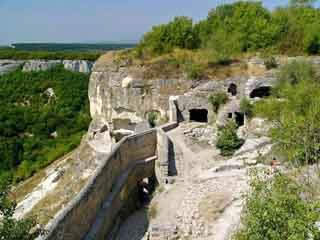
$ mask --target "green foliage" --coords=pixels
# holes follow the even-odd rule
[[[276,88],[284,88],[286,84],[287,85],[295,85],[302,82],[303,81],[309,82],[313,82],[318,81],[317,78],[313,65],[310,62],[302,60],[298,61],[295,60],[282,67],[278,75],[279,84]]]
[[[317,1],[315,0],[290,0],[290,5],[294,7],[310,7]]]
[[[34,59],[55,60],[53,59],[62,60],[87,60],[94,61],[98,59],[104,52],[111,50],[117,50],[131,48],[135,46],[134,44],[74,44],[52,43],[21,43],[17,44],[13,44],[14,48],[7,47],[3,48],[0,48],[0,59],[4,59],[25,60]]]
[[[148,121],[151,127],[155,127],[157,123],[158,115],[158,113],[156,112],[149,112],[147,116]]]
[[[0,49],[0,59],[24,60],[37,59],[49,60],[53,60],[57,59],[59,60],[63,59],[68,60],[85,60],[94,61],[98,59],[102,53],[96,52],[82,52],[68,51],[62,52],[56,51],[58,52],[48,51],[32,51],[18,50],[10,48],[5,48],[7,49]]]
[[[17,204],[9,198],[10,187],[7,183],[3,182],[0,185],[0,212],[1,216],[0,225],[0,239],[13,240],[34,240],[39,236],[45,234],[44,230],[38,226],[36,219],[32,217],[28,217],[20,220],[16,220],[13,216],[16,209]]]
[[[255,113],[272,121],[274,126],[270,132],[272,139],[276,142],[278,147],[293,164],[307,164],[319,162],[320,158],[320,87],[319,80],[315,74],[310,64],[303,62],[294,62],[282,68],[279,75],[280,83],[276,88],[272,97],[258,103],[255,107]]]
[[[229,62],[231,57],[240,52],[273,49],[277,52],[295,55],[300,54],[317,54],[320,50],[320,9],[312,7],[313,0],[292,0],[291,5],[286,7],[278,8],[272,11],[263,7],[262,2],[252,1],[237,1],[231,4],[223,4],[210,11],[208,17],[194,25],[191,19],[184,17],[180,17],[169,23],[154,27],[151,32],[146,34],[138,46],[140,56],[145,55],[142,53],[147,53],[152,56],[159,55],[170,52],[175,48],[193,49],[202,48],[211,52],[212,56],[214,62],[222,63]]]
[[[269,70],[275,68],[279,67],[278,66],[277,62],[275,58],[276,57],[270,56],[269,56],[264,59],[264,63],[268,71]]]
[[[233,240],[270,240],[289,239],[293,240],[312,239],[320,239],[320,232],[316,224],[319,219],[320,215],[318,210],[320,205],[318,201],[312,201],[309,199],[304,199],[304,187],[293,179],[287,176],[278,173],[272,178],[263,178],[262,176],[256,175],[252,178],[251,183],[252,190],[247,197],[245,211],[242,220],[243,226],[235,235]]]
[[[209,96],[209,102],[212,106],[215,113],[217,113],[221,105],[226,104],[228,100],[228,95],[224,92],[218,92],[214,94]]]
[[[86,53],[103,52],[111,50],[127,49],[135,46],[135,44],[115,43],[16,43],[11,45],[16,49],[19,50],[28,51],[32,51],[59,52],[75,52],[75,53],[79,52]]]
[[[191,63],[193,62],[189,62],[185,64],[184,63],[184,68],[188,79],[197,80],[201,79],[203,76],[203,74],[204,70],[202,65],[201,64]]]
[[[210,38],[207,43],[207,48],[210,53],[212,58],[211,61],[214,63],[222,64],[222,65],[230,63],[234,55],[240,52],[240,38],[239,34],[233,33],[232,34],[227,32],[223,29],[220,29],[214,34]]]
[[[89,110],[89,104],[87,95],[89,76],[85,74],[66,71],[61,65],[56,68],[42,72],[35,72],[25,73],[20,70],[1,76],[0,81],[1,85],[0,96],[0,176],[10,174],[15,181],[22,180],[34,174],[37,170],[46,166],[59,157],[73,149],[79,144],[83,132],[87,130],[88,125],[90,121]],[[49,98],[45,91],[51,87],[56,95]],[[55,131],[58,135],[57,139],[51,136]]]
[[[246,98],[242,98],[240,104],[240,111],[244,113],[248,118],[251,118],[253,115],[253,107],[254,107],[252,103]]]
[[[226,156],[230,156],[234,154],[234,152],[242,146],[244,142],[244,140],[239,138],[237,135],[237,126],[235,122],[233,121],[229,121],[226,125],[220,128],[219,127],[218,138],[216,145],[216,147],[220,149],[221,151],[221,155]]]
[[[273,16],[274,20],[280,29],[280,33],[278,37],[278,42],[277,44],[280,52],[295,55],[303,53],[311,54],[315,54],[319,52],[319,36],[320,14],[320,10],[318,9],[309,7],[307,8],[280,8],[273,12]]]
[[[137,47],[144,49],[148,53],[152,55],[158,55],[172,51],[175,48],[180,48],[191,49],[195,48],[197,43],[193,30],[193,23],[191,19],[187,17],[176,17],[175,19],[167,24],[165,24],[153,27],[151,31],[145,34],[141,42]]]
[[[238,35],[239,44],[242,51],[253,50],[263,48],[272,45],[278,30],[277,28],[273,23],[272,18],[270,13],[267,9],[263,8],[262,3],[257,2],[242,1],[230,4],[221,5],[214,9],[210,12],[207,20],[208,22],[209,32],[213,35],[218,34],[222,31],[225,31],[232,35]]]

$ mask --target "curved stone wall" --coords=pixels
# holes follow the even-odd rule
[[[97,240],[102,239],[111,232],[119,216],[120,211],[127,205],[129,201],[136,201],[131,196],[135,194],[136,189],[138,182],[145,178],[154,177],[157,172],[160,183],[165,181],[160,179],[167,176],[169,159],[168,150],[169,140],[164,131],[169,130],[177,126],[177,123],[170,123],[158,129],[154,129],[127,137],[121,140],[114,148],[110,154],[101,154],[97,157],[102,158],[103,163],[101,166],[75,199],[73,199],[61,213],[48,225],[49,233],[41,239],[52,240],[66,240],[93,239]],[[156,166],[155,162],[156,158],[162,164],[158,164],[161,170],[155,171]]]

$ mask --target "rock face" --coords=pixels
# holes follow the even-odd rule
[[[65,60],[61,63],[63,63],[65,69],[76,72],[79,72],[89,74],[91,72],[93,65],[93,63],[89,61],[83,60]]]
[[[246,75],[231,77],[226,79],[216,80],[211,80],[193,81],[184,77],[171,79],[148,79],[144,74],[144,68],[141,66],[133,66],[126,62],[115,61],[115,53],[110,52],[98,59],[93,68],[89,85],[89,91],[90,109],[92,118],[104,123],[110,130],[110,132],[122,129],[135,131],[137,124],[147,119],[149,113],[154,113],[160,118],[164,120],[172,120],[173,115],[178,117],[177,121],[194,121],[212,123],[217,120],[222,124],[229,118],[235,119],[241,123],[244,121],[243,116],[240,111],[240,100],[244,97],[255,100],[269,95],[271,89],[275,82],[275,76],[274,71],[267,71],[264,75],[250,76],[249,71]],[[208,97],[215,92],[226,92],[229,96],[229,103],[222,107],[218,114],[214,113],[212,107],[208,101]],[[258,62],[260,68],[262,63]]]
[[[25,60],[27,61],[21,60],[0,60],[0,75],[8,73],[14,71],[20,67],[22,67],[23,72],[40,71],[44,71],[52,68],[60,64],[63,64],[64,68],[71,71],[84,73],[88,74],[91,73],[93,62],[84,60]]]
[[[61,61],[57,60],[50,61],[38,60],[31,60],[29,61],[28,61],[24,64],[23,69],[24,72],[39,71],[45,71],[54,67],[61,63]]]
[[[170,79],[149,79],[145,73],[143,66],[131,65],[129,61],[118,60],[115,52],[110,52],[103,56],[94,64],[89,85],[89,91],[90,109],[92,118],[97,120],[107,127],[111,135],[113,131],[117,131],[129,133],[129,131],[137,132],[138,126],[141,122],[146,121],[151,116],[157,115],[156,123],[161,123],[168,120],[173,121],[192,121],[206,123],[215,123],[218,125],[223,125],[230,119],[235,120],[239,127],[247,125],[245,115],[241,112],[240,103],[243,98],[246,98],[253,102],[269,96],[273,87],[276,83],[276,79],[277,69],[267,69],[263,60],[258,58],[252,58],[246,62],[248,67],[247,72],[238,76],[234,76],[224,79],[195,81],[188,79],[183,76]],[[218,113],[214,112],[212,107],[208,100],[209,96],[218,92],[226,92],[229,98],[228,103],[220,107]],[[276,59],[280,66],[290,61],[301,59],[300,58],[292,58]],[[315,64],[320,64],[319,56],[306,59]]]
[[[89,95],[91,115],[93,119],[98,119],[108,125],[112,130],[123,129],[134,130],[137,124],[147,118],[149,112],[156,112],[163,120],[169,116],[169,97],[172,95],[181,95],[188,91],[194,82],[182,79],[172,79],[166,80],[160,79],[150,80],[144,79],[143,72],[143,68],[128,66],[124,64],[115,63],[113,60],[113,53],[110,52],[99,59],[94,65],[89,84]]]
[[[20,67],[24,64],[24,61],[7,60],[0,60],[0,75],[1,75],[14,71]]]

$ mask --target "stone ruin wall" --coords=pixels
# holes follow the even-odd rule
[[[114,148],[110,154],[100,154],[98,157],[102,159],[102,164],[76,198],[72,200],[62,212],[48,225],[49,234],[41,238],[47,240],[69,240],[90,239],[101,240],[113,230],[121,221],[124,216],[119,213],[127,206],[135,205],[137,200],[137,183],[146,178],[154,177],[155,173],[159,183],[163,183],[168,174],[169,156],[168,149],[169,139],[164,132],[177,126],[177,123],[169,123],[160,128],[154,129],[127,137],[121,140]],[[160,162],[157,165],[156,161]]]

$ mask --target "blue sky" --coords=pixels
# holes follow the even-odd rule
[[[134,41],[139,40],[143,33],[156,24],[167,22],[175,16],[186,15],[198,20],[205,17],[210,9],[223,0],[216,1],[212,0],[0,0],[0,44],[4,44],[16,42],[66,42],[121,41]],[[265,5],[272,8],[276,5],[283,5],[287,4],[287,0],[264,0]]]

